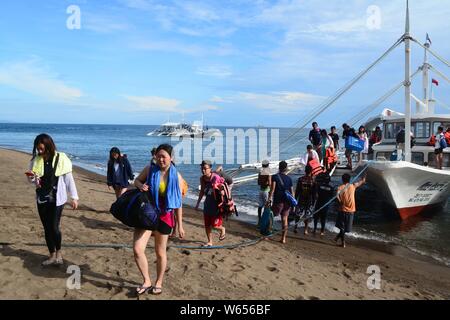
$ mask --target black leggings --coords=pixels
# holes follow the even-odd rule
[[[45,234],[45,238],[48,249],[51,255],[56,251],[60,251],[61,247],[62,238],[60,228],[60,222],[63,209],[64,206],[59,206],[57,207],[55,203],[46,203],[44,204],[39,204],[37,205],[40,218],[44,228]]]
[[[345,242],[345,229],[340,229],[340,233],[338,235],[336,239],[337,239],[341,238],[343,243]]]
[[[316,231],[319,220],[320,218],[321,228],[321,229],[322,234],[325,230],[328,208],[325,209],[327,210],[323,209],[315,214],[314,217],[314,231]]]

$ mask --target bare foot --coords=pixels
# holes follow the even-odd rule
[[[283,244],[286,244],[286,239],[282,239],[279,241]]]

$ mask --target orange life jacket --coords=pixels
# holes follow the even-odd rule
[[[450,132],[447,131],[447,133],[446,131],[444,135],[448,146],[449,145],[450,147]]]
[[[333,148],[327,148],[326,152],[326,156],[325,158],[328,164],[332,164],[337,162],[338,160],[338,158]]]
[[[428,141],[428,145],[433,146],[435,146],[436,140],[435,134],[434,136],[433,134],[430,138],[429,143]]]
[[[312,176],[317,176],[319,174],[324,172],[324,171],[318,159],[313,159],[309,161],[308,164],[311,167],[312,171]]]

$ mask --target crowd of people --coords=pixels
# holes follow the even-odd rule
[[[309,136],[310,144],[301,160],[305,167],[304,175],[299,178],[295,185],[289,175],[288,164],[284,161],[279,162],[278,173],[272,175],[269,160],[262,161],[262,167],[258,175],[258,227],[264,210],[269,207],[275,216],[280,216],[282,222],[281,243],[286,243],[290,221],[294,223],[294,232],[298,232],[298,226],[301,220],[304,224],[304,234],[308,235],[309,224],[313,221],[313,234],[315,235],[320,221],[320,235],[324,236],[330,204],[336,197],[338,205],[338,212],[335,226],[340,230],[334,241],[345,247],[345,234],[352,231],[353,220],[356,210],[355,193],[357,188],[365,184],[365,178],[352,183],[350,174],[342,175],[342,184],[335,189],[330,181],[330,173],[337,163],[337,150],[341,149],[336,127],[332,126],[329,133],[314,121]],[[151,151],[150,163],[136,178],[127,156],[116,147],[110,149],[107,169],[107,187],[114,192],[118,200],[133,186],[142,192],[151,194],[155,207],[159,213],[157,227],[153,230],[135,228],[133,236],[133,251],[136,264],[143,278],[143,284],[135,290],[138,295],[149,293],[157,295],[162,293],[164,275],[167,263],[166,249],[169,237],[178,233],[179,238],[184,238],[182,201],[187,191],[187,184],[179,172],[174,162],[172,145],[162,144]],[[25,173],[36,188],[36,201],[39,214],[44,230],[49,256],[41,265],[46,266],[63,264],[61,249],[62,238],[60,224],[64,205],[70,201],[73,209],[77,209],[79,197],[72,173],[72,163],[66,154],[58,151],[52,138],[45,133],[35,137],[29,170]],[[205,199],[202,210],[206,237],[205,248],[212,247],[214,243],[213,230],[218,231],[218,241],[225,241],[227,233],[224,224],[223,203],[218,203],[216,193],[219,185],[226,186],[224,190],[230,199],[233,182],[220,165],[214,170],[211,161],[205,160],[201,163],[200,190],[194,210],[199,210],[201,202]],[[364,141],[364,148],[359,154],[360,161],[370,153],[373,146],[381,141],[382,134],[379,126],[369,137],[363,125],[356,131],[347,124],[343,124],[342,139],[353,137]],[[439,127],[436,135],[430,140],[430,144],[435,146],[437,168],[442,168],[442,150],[450,144],[450,127],[445,133],[443,127]],[[156,281],[151,281],[145,249],[152,234],[155,239],[155,252],[157,259]],[[352,168],[352,149],[346,149],[345,154],[349,167]],[[296,199],[296,205],[292,204],[291,198]]]

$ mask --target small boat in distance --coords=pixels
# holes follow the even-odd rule
[[[163,124],[157,129],[153,131],[148,133],[147,136],[168,137],[178,137],[201,138],[209,138],[209,137],[222,134],[220,130],[215,128],[208,128],[208,125],[204,129],[203,120],[203,116],[201,121],[195,121],[191,124],[184,122],[176,123],[178,122],[171,122],[169,121]]]

